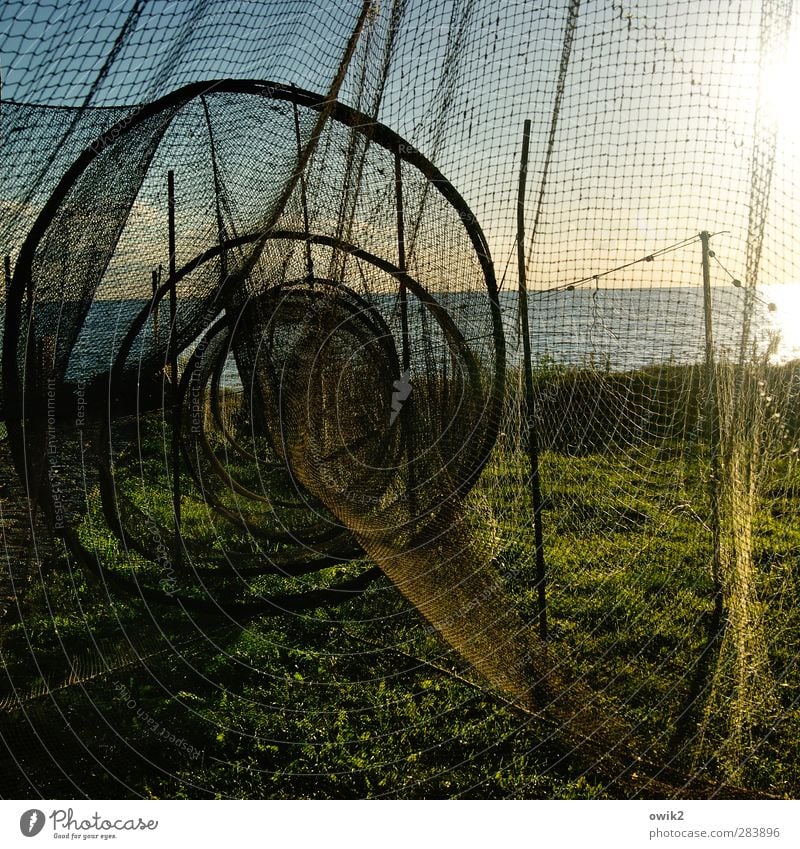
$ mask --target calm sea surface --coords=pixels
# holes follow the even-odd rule
[[[572,365],[589,365],[621,371],[667,362],[683,364],[700,361],[704,357],[705,337],[702,289],[685,287],[668,287],[653,289],[584,289],[554,293],[530,292],[529,315],[533,356],[540,360]],[[106,371],[129,323],[142,307],[141,300],[94,301],[70,364],[68,379]],[[756,303],[753,315],[753,336],[762,352],[774,338],[772,362],[781,363],[800,357],[800,284],[795,283],[763,288]],[[718,354],[736,355],[741,337],[743,294],[739,289],[716,287],[712,290],[713,343]],[[516,292],[500,292],[509,364],[514,364],[521,359]],[[238,377],[231,361],[224,377],[227,385],[237,385]],[[458,294],[440,298],[446,308],[455,308]],[[482,310],[485,306],[473,293],[468,309]],[[162,322],[166,331],[167,310],[162,307]]]

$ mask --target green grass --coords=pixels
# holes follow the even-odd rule
[[[586,798],[636,794],[636,778],[609,791],[568,748],[546,721],[524,719],[491,694],[447,673],[450,669],[476,682],[385,578],[336,610],[254,619],[242,627],[111,596],[102,583],[88,579],[65,559],[28,593],[24,620],[3,635],[2,651],[11,679],[21,692],[36,685],[35,657],[54,686],[66,676],[64,658],[96,658],[83,671],[103,673],[97,657],[130,638],[154,652],[141,663],[91,677],[81,686],[62,687],[1,718],[0,729],[35,786],[51,797],[93,796],[326,798],[373,796],[403,797]],[[547,450],[541,459],[546,496],[544,518],[550,624],[554,640],[569,648],[571,675],[580,676],[651,745],[650,759],[668,758],[676,720],[691,691],[692,671],[704,646],[713,600],[703,467],[666,441],[659,448],[586,453],[578,457]],[[751,751],[743,774],[753,790],[794,797],[800,787],[800,712],[795,704],[800,688],[796,661],[800,628],[800,579],[796,567],[800,544],[800,481],[792,464],[776,471],[770,501],[755,523],[760,598],[764,603],[770,660],[784,704],[771,737]],[[536,616],[531,509],[525,493],[526,460],[510,448],[499,448],[474,495],[477,527],[497,538],[496,561],[520,610],[531,620]],[[124,499],[150,512],[168,536],[170,511],[168,482],[157,458],[145,471],[148,486],[140,485],[134,454],[119,459]],[[95,493],[79,535],[112,569],[158,582],[158,569],[125,551],[104,525]],[[247,545],[246,535],[213,519],[204,504],[187,494],[182,507],[187,535],[211,552]],[[253,584],[252,593],[330,582],[353,567],[341,567],[289,582],[264,578]],[[7,775],[2,795],[29,794],[29,784]],[[690,733],[678,764],[688,771],[698,750]],[[164,634],[180,644],[200,632],[211,637],[171,650]],[[159,457],[158,434],[149,433],[148,443]]]

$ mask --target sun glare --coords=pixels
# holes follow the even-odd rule
[[[800,30],[796,23],[789,33],[785,49],[774,55],[762,72],[760,97],[765,116],[776,128],[779,134],[785,139],[800,143],[800,110],[797,105],[797,99],[800,92]]]
[[[777,347],[772,358],[773,362],[780,364],[800,358],[800,326],[798,326],[797,317],[800,312],[800,282],[765,285],[759,288],[759,302],[756,308],[755,332],[763,342],[767,342],[772,334],[778,334]]]

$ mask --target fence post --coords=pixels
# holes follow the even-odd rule
[[[543,544],[541,484],[540,480],[538,438],[535,418],[535,409],[529,329],[524,232],[524,207],[531,123],[528,118],[524,124],[517,208],[517,247],[519,278],[519,306],[523,346],[525,395],[524,400],[524,420],[527,424],[527,445],[531,476],[531,491],[534,515],[535,550],[539,629],[541,639],[546,640],[548,636],[546,602],[546,577]]]
[[[170,329],[168,348],[171,381],[172,419],[172,436],[171,441],[174,526],[175,538],[174,543],[174,558],[176,567],[180,567],[182,559],[180,467],[180,431],[181,423],[178,378],[177,302],[176,281],[175,191],[174,180],[174,171],[170,169],[167,174],[168,202],[168,228]]]
[[[719,410],[713,346],[713,319],[709,261],[711,254],[709,246],[710,235],[706,230],[699,234],[702,250],[703,295],[705,335],[705,413],[706,437],[709,445],[710,461],[709,495],[711,510],[711,526],[713,550],[712,559],[712,575],[715,587],[715,616],[720,617],[722,610],[721,540],[720,519],[720,443]]]

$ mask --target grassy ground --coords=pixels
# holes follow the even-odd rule
[[[645,785],[633,776],[609,789],[546,720],[523,717],[483,690],[386,579],[334,610],[251,619],[241,628],[221,616],[206,618],[120,598],[69,565],[66,557],[28,594],[23,620],[2,636],[2,655],[8,671],[7,691],[31,692],[42,672],[55,688],[71,675],[65,657],[79,663],[72,675],[85,681],[34,698],[0,718],[0,730],[16,764],[3,771],[3,795],[123,797],[396,797],[585,798],[637,794]],[[621,713],[648,744],[647,758],[658,763],[677,756],[674,765],[687,772],[708,760],[708,740],[724,736],[724,717],[712,716],[704,738],[699,737],[708,677],[694,674],[706,642],[713,601],[703,470],[676,445],[664,441],[659,448],[569,456],[549,450],[541,459],[546,498],[544,517],[550,627],[554,642],[569,647],[571,674],[587,682],[610,711]],[[800,485],[792,469],[776,474],[768,508],[756,517],[756,552],[770,658],[783,706],[766,727],[754,730],[741,779],[755,791],[795,797],[800,786],[800,675],[798,671],[800,523],[796,522]],[[531,510],[524,493],[525,457],[502,443],[473,498],[480,532],[495,539],[494,554],[516,603],[529,619],[536,617]],[[187,494],[183,506],[185,525],[207,550],[246,545],[243,535],[212,522],[204,505]],[[125,573],[138,558],[126,553],[101,522],[95,491],[80,533],[84,542]],[[125,498],[160,515],[168,534],[169,503],[158,460],[145,473],[153,488],[142,488],[132,473]],[[341,567],[293,581],[293,588],[332,581],[354,567]],[[676,720],[699,694],[684,733],[676,735]],[[252,592],[269,592],[286,582],[259,578]],[[706,772],[711,783],[720,777],[712,753]],[[145,659],[130,662],[130,642]]]

